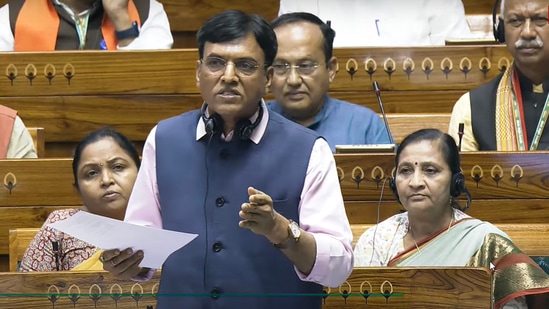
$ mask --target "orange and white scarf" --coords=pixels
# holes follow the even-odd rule
[[[50,0],[27,0],[23,5],[17,19],[14,34],[15,42],[14,47],[14,51],[54,51],[56,45],[60,22],[58,13]],[[105,13],[104,15],[101,30],[108,50],[116,50],[118,42],[115,36],[115,27]],[[133,1],[129,0],[128,5],[128,12],[131,20],[136,20],[140,26],[141,23],[137,9]]]
[[[498,151],[517,151],[536,150],[547,120],[549,113],[549,96],[546,100],[530,148],[528,150],[528,141],[523,106],[521,90],[517,71],[513,63],[504,73],[497,88],[496,95],[495,129],[497,148]]]

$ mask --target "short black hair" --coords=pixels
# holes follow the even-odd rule
[[[319,26],[324,38],[324,47],[325,61],[327,65],[333,54],[333,42],[336,34],[329,24],[323,22],[320,18],[313,14],[305,12],[294,12],[292,13],[288,13],[281,15],[272,21],[271,26],[275,29],[278,27],[289,24],[299,22],[308,22]]]
[[[204,23],[197,33],[197,40],[200,60],[204,55],[204,47],[206,42],[215,43],[222,43],[231,41],[242,38],[252,32],[258,44],[264,52],[266,66],[271,66],[277,53],[278,46],[275,33],[266,20],[262,17],[256,14],[250,14],[237,10],[228,10],[211,17]]]
[[[134,145],[127,137],[111,128],[101,128],[86,135],[78,144],[75,150],[72,163],[72,167],[74,179],[74,183],[73,185],[77,188],[79,188],[77,173],[78,166],[81,160],[81,156],[84,149],[89,145],[101,140],[109,138],[118,144],[134,162],[137,168],[139,169],[141,163],[138,152]]]

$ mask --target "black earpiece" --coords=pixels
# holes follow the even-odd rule
[[[235,128],[234,133],[237,138],[241,140],[248,140],[251,136],[254,130],[259,124],[263,116],[263,107],[260,101],[259,106],[259,113],[257,119],[253,123],[248,119],[244,119],[238,122]],[[210,136],[223,132],[223,119],[219,114],[215,113],[207,117],[206,114],[207,107],[207,103],[203,103],[201,110],[201,116],[205,126],[206,133]]]
[[[217,134],[217,133],[222,131],[223,125],[223,120],[219,114],[214,114],[209,117],[206,116],[206,114],[207,104],[203,104],[201,111],[202,120],[203,120],[205,127],[205,128],[207,135],[211,136]]]
[[[452,179],[451,183],[450,192],[451,197],[457,197],[464,193],[465,189],[465,181],[464,177],[462,173],[456,173],[452,175]]]
[[[500,0],[496,0],[493,9],[493,34],[496,41],[500,43],[505,43],[505,34],[504,23],[503,18],[499,17],[499,19],[497,16],[500,5]]]
[[[389,186],[394,197],[397,201],[398,202],[401,204],[399,197],[395,179],[396,179],[396,168],[395,171],[391,177],[389,177]]]

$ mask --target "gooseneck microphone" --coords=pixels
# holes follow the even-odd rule
[[[383,104],[381,98],[381,94],[380,96],[381,91],[377,82],[378,81],[375,81],[371,84],[373,84],[373,88],[377,98],[383,118],[388,137],[391,144],[395,144],[392,134],[390,130]]]
[[[459,123],[458,132],[459,139],[458,144],[458,150],[461,151],[462,141],[462,140],[464,133],[464,123]]]
[[[57,241],[52,241],[52,249],[54,257],[56,271],[59,271],[60,269],[59,251],[59,242]]]

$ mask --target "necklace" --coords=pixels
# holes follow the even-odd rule
[[[410,230],[412,239],[416,248],[419,254],[421,252],[413,234],[413,231],[410,225]],[[445,233],[448,233],[451,226],[454,220],[454,219],[453,215],[448,226]]]

